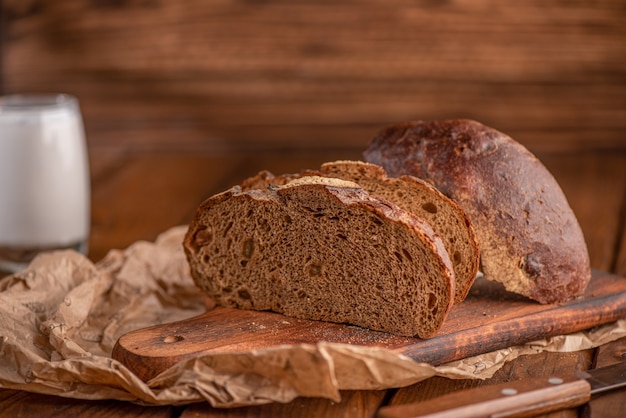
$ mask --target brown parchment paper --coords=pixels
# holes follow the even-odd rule
[[[159,405],[207,401],[217,408],[290,401],[299,396],[320,397],[340,401],[340,389],[379,389],[406,386],[436,375],[452,378],[488,378],[506,362],[521,355],[545,351],[572,351],[590,348],[626,336],[626,320],[592,330],[514,347],[436,367],[418,363],[384,349],[322,342],[316,344],[286,345],[248,352],[208,355],[177,364],[145,384],[121,364],[111,358],[112,347],[120,336],[132,330],[193,317],[205,311],[204,300],[191,279],[181,244],[186,227],[182,226],[165,231],[154,243],[137,242],[125,250],[114,250],[95,265],[79,253],[67,251],[39,255],[28,268],[0,281],[0,387],[81,399],[112,399]]]

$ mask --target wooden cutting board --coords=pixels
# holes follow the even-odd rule
[[[626,317],[626,278],[594,270],[592,280],[583,298],[561,305],[541,305],[520,296],[506,292],[501,285],[481,279],[477,280],[466,300],[453,308],[443,327],[435,337],[425,340],[408,337],[402,337],[349,325],[294,319],[276,313],[239,310],[230,308],[216,307],[202,315],[178,322],[137,330],[121,336],[113,350],[113,357],[124,364],[145,382],[181,360],[209,353],[238,352],[286,344],[316,343],[320,341],[384,347],[407,356],[417,361],[436,365],[548,337],[576,332]]]

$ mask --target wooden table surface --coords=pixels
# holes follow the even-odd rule
[[[173,226],[188,222],[198,204],[205,198],[232,185],[262,169],[268,169],[276,173],[298,171],[303,168],[316,168],[321,162],[344,158],[361,158],[357,151],[330,152],[266,153],[260,152],[255,155],[226,156],[203,152],[189,152],[118,153],[105,149],[91,149],[92,190],[92,233],[90,243],[90,258],[96,262],[111,248],[124,248],[138,239],[153,240],[159,233]],[[337,403],[324,399],[302,398],[289,403],[221,410],[202,403],[179,407],[147,407],[119,401],[86,401],[34,394],[11,390],[0,390],[0,417],[180,417],[184,418],[201,417],[373,417],[381,405],[398,404],[427,399],[461,389],[565,371],[588,369],[626,360],[626,338],[595,349],[571,353],[543,353],[519,358],[507,364],[488,381],[452,380],[435,377],[406,388],[377,391],[343,391],[341,402]],[[626,276],[626,152],[611,153],[566,153],[538,155],[559,181],[582,226],[589,248],[592,267]],[[554,413],[549,417],[622,417],[626,407],[626,389],[598,397],[585,407]]]

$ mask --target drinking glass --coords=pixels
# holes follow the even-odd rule
[[[27,94],[0,97],[0,272],[11,273],[24,268],[40,252],[61,249],[73,249],[86,255],[90,224],[90,180],[87,147],[79,103],[75,97],[64,94]]]

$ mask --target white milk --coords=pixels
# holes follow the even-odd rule
[[[84,248],[89,233],[90,215],[90,181],[86,145],[81,115],[76,99],[63,95],[53,96],[10,96],[0,99],[0,248],[23,249],[66,247]]]

